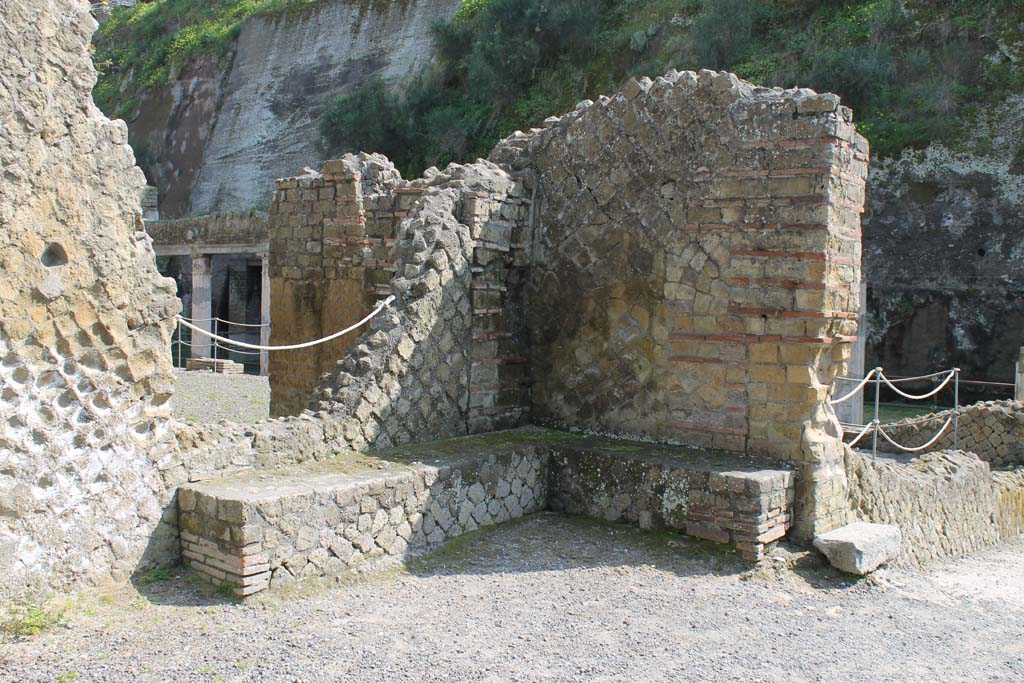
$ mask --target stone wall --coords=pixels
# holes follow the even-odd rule
[[[975,454],[994,468],[1024,466],[1024,401],[990,401],[977,403],[961,408],[956,449]],[[913,447],[929,442],[949,417],[945,412],[903,420],[885,428],[885,432],[894,440],[902,445]],[[933,447],[935,451],[950,450],[954,449],[954,431],[952,425]]]
[[[255,245],[266,244],[269,240],[269,222],[267,213],[253,212],[213,214],[182,219],[146,221],[145,228],[157,248],[170,247],[183,247],[201,254],[210,253],[210,248],[222,248],[251,244]]]
[[[272,345],[299,343],[326,336],[363,318],[389,292],[385,286],[394,276],[394,264],[390,256],[400,224],[420,192],[398,192],[402,178],[386,158],[374,155],[325,162],[323,173],[279,180],[271,207],[271,318],[274,322]],[[271,355],[271,414],[278,415],[297,414],[307,407],[311,393],[324,373],[331,371],[358,337],[365,327],[328,343],[300,351],[277,352]]]
[[[710,454],[695,449],[628,442],[529,428],[378,452],[372,456],[353,456],[266,473],[252,473],[185,486],[178,491],[184,561],[215,583],[226,583],[242,596],[305,578],[332,576],[414,557],[464,533],[546,509],[636,524],[645,529],[676,529],[698,537],[733,545],[743,558],[756,560],[789,529],[793,497],[793,472],[782,466],[763,470],[757,462],[734,455]]]
[[[423,315],[411,337],[401,347],[387,348],[400,357],[391,358],[372,344],[354,350],[365,358],[349,357],[338,376],[339,364],[358,337],[355,332],[311,350],[273,353],[271,357],[272,413],[293,415],[308,406],[320,411],[334,404],[339,391],[358,401],[348,384],[352,374],[372,367],[387,368],[380,381],[387,385],[399,372],[407,386],[389,390],[388,407],[409,416],[413,404],[425,416],[451,400],[450,417],[436,432],[400,428],[425,439],[515,425],[525,416],[528,399],[520,298],[514,295],[522,280],[522,247],[514,248],[530,208],[522,187],[493,165],[454,166],[414,182],[404,183],[389,161],[378,155],[351,156],[325,163],[323,174],[279,181],[272,212],[271,295],[274,345],[319,339],[351,325],[392,292],[399,294],[399,305],[411,299],[421,299]],[[431,189],[447,187],[456,192],[443,198]],[[405,362],[412,363],[415,371],[406,375]]]
[[[904,462],[871,456],[848,448],[845,453],[851,505],[855,518],[865,521],[897,525],[902,535],[900,562],[906,564],[922,564],[941,557],[958,556],[1015,536],[1024,530],[1024,470],[992,473],[988,464],[973,454],[960,451],[935,452]]]
[[[635,524],[645,529],[675,529],[690,535],[735,547],[743,559],[755,561],[763,558],[767,547],[785,536],[792,524],[791,516],[795,493],[793,472],[783,467],[768,470],[752,462],[744,462],[732,454],[684,452],[670,447],[640,447],[628,444],[598,444],[584,446],[553,449],[549,464],[551,481],[549,507],[554,510]]]
[[[134,162],[124,122],[107,120],[94,106],[90,92],[96,78],[88,43],[96,25],[84,0],[26,0],[0,5],[0,160],[3,170],[0,198],[0,488],[0,598],[26,597],[38,590],[125,578],[148,556],[175,553],[174,517],[160,526],[169,495],[155,465],[167,436],[168,402],[174,389],[169,348],[174,315],[179,311],[172,281],[159,277],[149,239],[141,226],[140,197],[146,182]]]
[[[616,96],[582,104],[573,113],[546,121],[544,129],[515,135],[500,144],[490,158],[518,170],[536,183],[538,198],[527,306],[531,335],[532,417],[542,423],[657,438],[781,458],[801,465],[796,528],[804,538],[846,522],[842,458],[834,417],[824,403],[827,388],[849,354],[856,330],[860,275],[860,215],[864,200],[867,146],[836,97],[806,91],[756,88],[727,73],[671,73],[655,81],[632,81]]]
[[[333,576],[412,557],[434,549],[450,539],[483,526],[498,523],[542,510],[547,499],[546,458],[532,449],[495,456],[402,465],[393,463],[356,473],[346,472],[349,462],[332,463],[290,471],[294,486],[281,476],[261,488],[258,476],[233,480],[229,486],[217,481],[183,488],[179,499],[184,561],[216,583],[227,582],[241,595],[292,584],[298,578]]]

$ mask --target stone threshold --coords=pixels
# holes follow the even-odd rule
[[[795,473],[787,467],[730,453],[578,435],[532,427],[435,442],[370,454],[341,455],[331,460],[271,470],[254,471],[183,485],[177,492],[183,562],[216,584],[228,584],[242,597],[299,580],[367,570],[427,553],[460,534],[548,509],[634,524],[645,529],[667,528],[705,539],[733,545],[744,560],[757,561],[791,528]]]

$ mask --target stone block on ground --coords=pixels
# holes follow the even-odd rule
[[[866,575],[898,556],[901,542],[901,533],[898,527],[892,525],[857,522],[823,534],[814,539],[814,546],[824,554],[833,566],[845,572],[860,575]]]

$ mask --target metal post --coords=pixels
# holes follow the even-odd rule
[[[178,322],[176,331],[177,341],[177,355],[178,361],[177,366],[179,369],[182,367],[181,348],[182,344],[181,339],[181,333],[182,325]]]
[[[1019,360],[1016,364],[1015,389],[1015,400],[1020,401],[1024,401],[1024,346],[1020,350]]]
[[[953,445],[955,451],[958,447],[958,434],[959,412],[959,380],[960,368],[954,368],[954,443]]]
[[[873,437],[873,457],[877,457],[877,449],[879,425],[880,425],[879,414],[880,390],[881,383],[882,367],[876,367],[875,384],[874,413],[873,424],[874,424]]]

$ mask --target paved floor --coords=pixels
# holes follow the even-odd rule
[[[814,555],[793,553],[751,571],[718,546],[543,513],[460,540],[404,571],[360,579],[318,591],[273,598],[260,604],[234,605],[182,578],[83,599],[68,612],[67,625],[37,636],[0,645],[0,680],[20,683],[84,681],[143,682],[497,681],[1024,681],[1024,540],[921,571],[884,571],[871,580],[851,581],[822,566]]]
[[[254,375],[233,375],[208,372],[175,370],[176,388],[172,403],[173,416],[182,421],[194,423],[211,423],[224,420],[247,424],[269,417],[270,392],[268,378]]]

